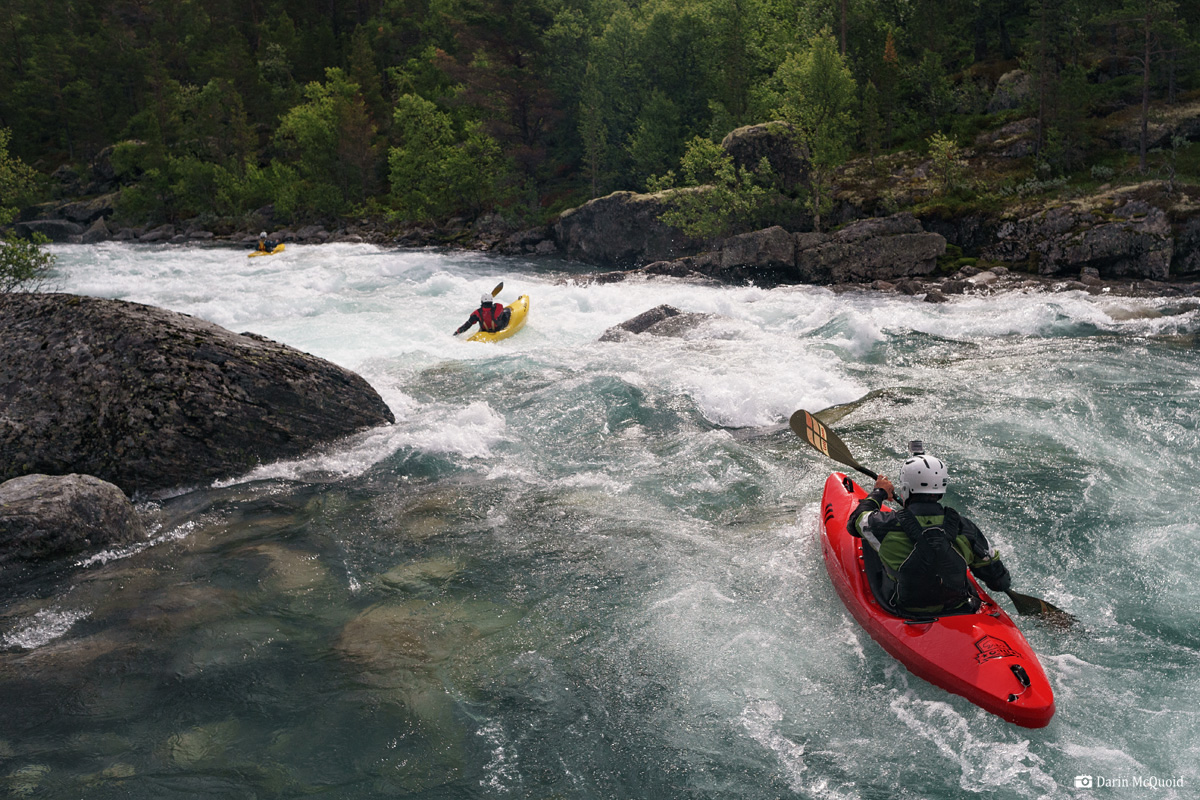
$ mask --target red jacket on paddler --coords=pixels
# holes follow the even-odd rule
[[[466,322],[455,331],[455,335],[462,333],[478,322],[482,331],[494,332],[503,329],[507,324],[511,313],[500,303],[493,301],[491,295],[482,295],[480,308],[474,311]]]

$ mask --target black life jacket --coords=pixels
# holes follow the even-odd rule
[[[478,311],[479,319],[480,328],[487,331],[496,331],[501,326],[498,322],[503,310],[503,306],[498,304],[481,305]]]
[[[950,609],[973,599],[974,593],[970,590],[967,575],[968,562],[954,544],[961,530],[961,519],[953,508],[944,508],[944,525],[924,527],[914,514],[906,509],[897,512],[896,521],[913,545],[913,550],[896,572],[895,604],[902,608],[923,608],[938,607]]]

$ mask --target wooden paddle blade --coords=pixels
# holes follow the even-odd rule
[[[873,479],[877,478],[877,474],[860,465],[853,457],[844,443],[811,413],[802,409],[797,411],[790,417],[789,424],[792,430],[820,453],[844,465],[849,466]]]
[[[1043,617],[1051,625],[1060,629],[1068,629],[1077,623],[1077,619],[1069,613],[1040,598],[1006,590],[1006,593],[1012,601],[1019,614]]]
[[[503,280],[495,286],[495,287],[491,292],[492,297],[496,297],[502,290],[504,286]]]

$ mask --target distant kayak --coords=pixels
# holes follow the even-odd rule
[[[529,308],[529,296],[521,295],[515,302],[508,307],[511,311],[509,322],[504,328],[494,332],[478,331],[466,340],[473,342],[493,342],[510,337],[516,333],[524,326]]]
[[[849,611],[877,643],[919,677],[963,697],[1008,721],[1028,728],[1046,727],[1055,712],[1053,691],[1033,649],[1005,611],[969,576],[981,603],[976,611],[931,617],[901,617],[886,608],[864,571],[862,540],[849,534],[845,526],[852,510],[867,492],[843,473],[834,473],[827,479],[821,503],[823,529],[821,540],[827,568],[835,589]]]
[[[249,259],[260,256],[267,256],[276,254],[285,250],[285,246],[282,242],[274,247],[271,251],[255,251],[248,255]]]

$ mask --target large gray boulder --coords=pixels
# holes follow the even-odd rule
[[[84,232],[85,228],[79,224],[68,220],[54,219],[39,219],[34,220],[15,222],[12,228],[22,237],[29,238],[36,233],[46,236],[50,241],[59,243],[76,241]]]
[[[768,270],[785,269],[795,264],[795,252],[796,248],[794,236],[779,225],[764,229],[731,237],[723,241],[721,249],[721,267],[725,270],[732,270],[741,267],[749,267],[755,270]]]
[[[58,208],[55,216],[84,226],[89,225],[98,219],[111,217],[115,212],[116,192],[101,196],[67,203]]]
[[[634,266],[673,258],[697,252],[703,244],[661,221],[658,217],[669,208],[669,193],[643,194],[623,191],[590,201],[584,205],[564,212],[555,223],[554,234],[560,249],[567,258],[607,267]],[[679,191],[699,191],[694,188]]]
[[[783,191],[791,190],[807,181],[809,165],[809,155],[807,149],[800,141],[794,126],[784,121],[774,121],[738,128],[726,135],[720,144],[736,166],[743,169],[756,170],[762,159],[766,158]]]
[[[92,476],[75,474],[56,476],[33,473],[0,483],[0,565],[12,559],[37,559],[78,554],[117,545],[125,545],[143,541],[146,535],[143,524],[125,494],[116,486]]]
[[[911,214],[901,213],[889,217],[857,221],[832,234],[807,233],[796,235],[796,274],[798,282],[822,284],[851,282],[892,281],[902,278],[924,276],[933,272],[937,265],[937,258],[945,253],[946,241],[940,234],[925,232],[920,223]]]
[[[606,342],[621,341],[635,335],[646,334],[668,337],[681,337],[715,315],[695,312],[684,312],[667,304],[662,304],[608,329],[601,337],[599,341]]]
[[[990,100],[986,111],[990,114],[1005,110],[1018,108],[1029,99],[1033,88],[1033,82],[1031,76],[1023,70],[1015,69],[1001,76]]]
[[[62,294],[17,294],[0,297],[0,329],[5,333],[0,353],[0,480],[31,473],[85,473],[110,481],[129,494],[205,483],[243,473],[258,463],[299,456],[315,446],[363,429],[395,421],[391,411],[371,386],[356,374],[316,357],[254,334],[237,334],[198,318],[135,303]]]
[[[1171,272],[1174,276],[1194,275],[1200,272],[1200,216],[1192,216],[1181,227],[1176,237]]]

